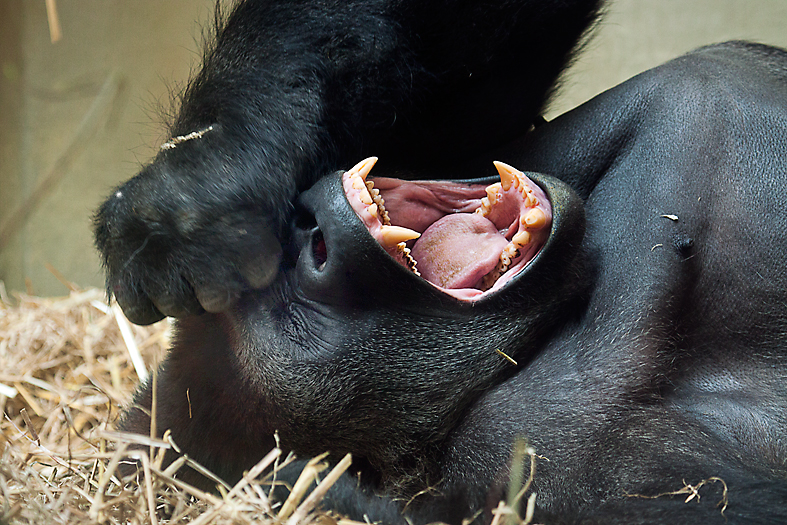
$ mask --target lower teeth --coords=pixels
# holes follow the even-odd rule
[[[486,274],[474,285],[444,283],[447,288],[476,288],[483,292],[489,290],[514,266],[517,259],[532,251],[529,247],[534,242],[538,242],[533,235],[549,223],[548,210],[541,209],[531,186],[523,173],[501,163],[495,163],[501,176],[501,181],[486,188],[486,197],[481,200],[481,205],[474,211],[494,224],[503,221],[509,212],[497,205],[502,202],[502,193],[514,188],[523,197],[519,205],[519,216],[509,228],[516,228],[511,239],[498,256],[493,269]],[[418,233],[406,227],[392,225],[382,194],[366,176],[376,160],[370,158],[358,164],[351,172],[345,191],[361,192],[355,194],[364,211],[355,210],[367,220],[378,221],[380,231],[374,235],[380,243],[406,267],[417,276],[422,276],[417,267],[417,262],[407,245],[408,239],[418,238]],[[423,268],[429,280],[438,279],[450,276],[449,270],[428,277],[440,263],[430,262],[428,256],[425,263],[432,269]],[[493,254],[487,249],[485,263],[480,263],[481,259],[472,259],[482,266],[476,266],[480,271],[484,265],[495,261],[488,258]],[[511,201],[506,201],[508,208],[512,207]]]
[[[403,258],[406,266],[417,276],[421,276],[420,272],[416,269],[417,261],[411,256],[411,249],[407,248],[406,243],[402,242],[397,245],[398,252],[399,251]]]

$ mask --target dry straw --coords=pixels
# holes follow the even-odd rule
[[[0,430],[0,524],[148,524],[183,523],[216,524],[286,523],[292,525],[313,522],[349,525],[353,522],[312,512],[327,488],[349,463],[349,456],[327,474],[313,494],[299,493],[284,509],[272,508],[268,496],[272,468],[287,462],[278,460],[279,450],[274,450],[233,487],[222,488],[216,493],[206,493],[177,479],[177,470],[186,464],[195,465],[184,456],[164,469],[161,463],[163,451],[173,445],[168,441],[113,431],[122,407],[128,404],[137,381],[161,360],[168,345],[170,327],[166,321],[145,328],[129,324],[118,308],[108,308],[102,290],[73,288],[68,298],[42,298],[19,294],[13,304],[0,284]],[[119,479],[118,464],[135,459],[142,467],[132,479]],[[324,466],[314,465],[302,474],[313,479]]]

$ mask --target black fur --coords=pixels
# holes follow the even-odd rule
[[[556,523],[780,523],[787,521],[787,278],[782,260],[787,246],[787,215],[781,201],[787,181],[787,52],[741,42],[705,48],[641,75],[515,140],[529,128],[562,66],[598,7],[597,2],[422,3],[418,2],[248,2],[240,4],[222,28],[202,70],[186,93],[173,136],[213,128],[162,153],[103,206],[97,216],[97,243],[106,260],[109,288],[134,321],[151,323],[164,313],[181,315],[174,346],[158,374],[158,429],[170,429],[180,447],[231,482],[269,450],[277,430],[284,447],[306,456],[330,450],[335,458],[352,451],[356,476],[346,475],[331,491],[323,504],[361,520],[432,522],[458,523],[475,514],[486,522],[509,481],[511,443],[524,435],[541,456],[534,484],[538,520]],[[374,242],[348,205],[333,169],[349,165],[370,152],[391,160],[374,171],[407,178],[476,177],[488,174],[494,158],[531,171],[556,208],[549,242],[528,269],[495,294],[472,305],[451,299],[398,265]],[[123,428],[147,433],[149,417],[137,407],[126,412]],[[316,263],[313,245],[323,238],[328,254],[324,268]],[[704,482],[696,499],[672,492]],[[150,407],[150,384],[138,392],[136,404]],[[515,367],[494,351],[501,350],[519,362]],[[297,465],[281,475],[293,479]]]
[[[293,199],[326,173],[347,167],[372,154],[422,168],[473,155],[526,132],[586,27],[596,15],[599,0],[576,0],[547,3],[537,0],[487,2],[359,0],[242,1],[217,31],[216,42],[206,53],[203,67],[184,94],[180,112],[170,133],[181,136],[213,126],[203,137],[161,152],[141,173],[120,188],[96,213],[96,239],[108,272],[108,288],[133,322],[148,324],[168,315],[178,316],[226,309],[244,291],[266,287],[276,275],[281,249],[276,237],[285,238]]]

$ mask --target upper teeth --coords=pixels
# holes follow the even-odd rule
[[[497,170],[500,176],[502,189],[505,191],[508,191],[513,183],[515,183],[517,176],[521,174],[519,171],[509,165],[506,164],[499,161],[494,161],[493,163]]]
[[[495,269],[484,277],[482,285],[484,289],[488,289],[510,268],[514,261],[533,240],[532,233],[547,226],[548,219],[544,211],[537,207],[539,203],[523,172],[496,160],[494,164],[500,176],[500,182],[485,187],[486,195],[475,212],[485,217],[489,216],[493,209],[504,201],[504,194],[513,188],[521,195],[520,220],[512,227],[516,229],[510,241],[502,251]],[[352,188],[357,191],[357,197],[364,205],[370,217],[379,221],[379,242],[392,253],[397,252],[401,255],[404,262],[417,276],[416,263],[405,243],[420,237],[421,233],[404,227],[392,225],[384,204],[384,199],[371,180],[366,180],[369,173],[377,161],[377,157],[370,157],[356,164],[347,174]]]
[[[528,229],[539,229],[543,227],[546,223],[546,217],[543,211],[537,208],[533,208],[525,215],[521,219],[521,224]]]
[[[369,191],[372,199],[374,201],[376,213],[378,213],[384,225],[389,225],[391,224],[389,216],[385,208],[384,204],[384,200],[378,189],[374,188],[374,184],[373,181],[365,181],[367,191]]]
[[[357,163],[354,167],[350,169],[348,173],[350,176],[357,175],[364,181],[365,181],[368,174],[377,162],[378,158],[376,157],[369,157]]]

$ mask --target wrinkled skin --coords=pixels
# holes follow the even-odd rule
[[[438,489],[415,498],[404,512],[416,524],[437,520],[455,523],[480,511],[479,520],[487,522],[507,483],[512,442],[524,435],[541,456],[534,486],[539,521],[610,523],[779,523],[787,520],[787,279],[782,258],[787,248],[783,195],[787,180],[787,53],[770,48],[736,43],[703,49],[643,74],[504,146],[529,126],[594,4],[578,1],[560,15],[577,23],[572,34],[554,34],[563,47],[548,58],[510,50],[514,32],[481,40],[486,27],[464,26],[454,42],[430,40],[437,18],[402,18],[400,27],[364,24],[380,32],[372,50],[362,46],[337,77],[358,85],[346,95],[283,75],[252,89],[244,76],[274,63],[306,68],[304,57],[275,54],[285,29],[249,28],[250,15],[230,20],[217,48],[241,34],[243,45],[262,51],[254,60],[231,62],[217,50],[187,96],[173,136],[215,125],[211,132],[162,153],[103,206],[97,217],[97,242],[106,260],[110,290],[136,322],[152,322],[163,313],[180,316],[175,344],[158,374],[157,429],[171,429],[176,442],[191,456],[232,482],[271,448],[277,430],[283,446],[305,456],[330,450],[334,459],[352,451],[360,481],[349,475],[338,483],[323,504],[356,518],[402,523],[402,502],[431,485]],[[554,218],[548,243],[526,269],[498,291],[471,304],[449,297],[398,264],[372,239],[348,204],[334,168],[348,168],[375,147],[382,158],[373,175],[428,179],[491,177],[494,158],[530,172],[552,201]],[[704,485],[699,503],[685,497],[631,498],[625,494],[657,495],[714,477],[726,481],[728,505],[721,515],[722,483]],[[144,411],[133,407],[125,414],[124,429],[147,433],[150,423]],[[485,20],[512,30],[531,19],[512,17],[509,4]],[[385,50],[402,59],[414,76],[403,89],[399,69],[377,60]],[[479,57],[480,80],[470,86],[452,67]],[[323,3],[310,10],[282,9],[294,17],[325,15]],[[151,385],[142,385],[135,402],[150,407]],[[301,89],[317,102],[287,98],[286,88]],[[328,255],[323,267],[313,246],[323,238]],[[303,49],[324,51],[336,41],[313,41]],[[485,48],[476,55],[459,44],[466,38]],[[253,91],[252,99],[238,100],[237,84]],[[395,125],[379,116],[395,107]],[[229,89],[215,92],[219,72]],[[514,366],[495,352],[498,348],[517,361]],[[469,20],[454,12],[451,24]]]

